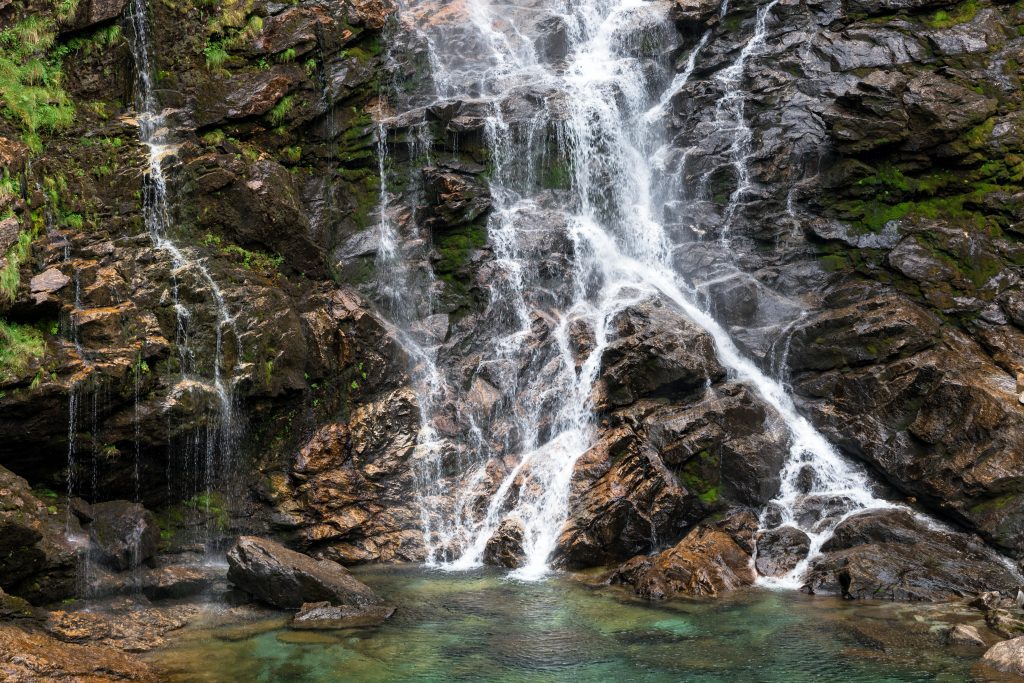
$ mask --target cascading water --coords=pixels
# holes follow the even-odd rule
[[[421,500],[427,506],[454,490],[450,506],[424,512],[428,561],[440,560],[453,569],[480,565],[489,539],[507,522],[518,526],[526,563],[515,574],[526,579],[543,576],[566,518],[571,477],[576,460],[594,443],[596,434],[591,396],[613,317],[629,305],[654,296],[667,299],[714,338],[720,362],[772,407],[789,429],[791,448],[779,495],[762,517],[762,526],[795,525],[811,537],[811,557],[776,583],[792,586],[841,520],[858,511],[892,506],[874,495],[865,472],[844,459],[798,412],[784,387],[745,356],[673,265],[673,254],[686,240],[664,219],[702,189],[682,185],[663,113],[691,77],[712,32],[702,35],[680,73],[674,73],[663,56],[675,48],[678,37],[659,4],[638,0],[587,0],[576,3],[535,3],[531,7],[467,0],[459,22],[416,20],[431,15],[432,0],[411,0],[401,8],[428,47],[434,90],[427,103],[467,102],[484,112],[493,206],[486,230],[495,255],[487,311],[489,335],[468,387],[492,386],[498,397],[488,401],[462,400],[459,416],[470,446],[449,449],[430,427],[442,402],[430,396],[421,402],[425,420],[420,442],[432,455],[420,458]],[[774,0],[757,9],[754,32],[731,65],[713,77],[723,93],[712,117],[718,133],[732,137],[729,152],[736,183],[723,214],[731,221],[754,184],[747,164],[754,136],[745,118],[744,78],[747,64],[765,43]],[[569,270],[557,284],[537,268],[538,244],[548,245],[554,232]],[[562,26],[565,54],[552,58],[539,49],[538,16],[556,19]],[[554,191],[544,185],[552,164],[565,164],[568,183]],[[588,329],[594,340],[581,359],[573,348],[572,329]],[[444,358],[429,361],[434,387],[443,384]],[[441,462],[450,449],[462,453],[447,469]],[[813,470],[811,486],[800,485],[801,469]],[[380,253],[393,260],[396,248],[390,243]],[[811,502],[826,513],[803,515]]]
[[[175,347],[178,351],[179,377],[173,392],[200,392],[213,397],[211,418],[182,448],[188,475],[195,480],[208,514],[212,490],[231,481],[232,455],[239,437],[231,368],[226,368],[225,337],[231,333],[237,344],[239,339],[222,291],[202,261],[176,245],[168,233],[171,223],[167,184],[163,164],[176,154],[177,146],[171,137],[170,124],[155,95],[153,76],[155,72],[147,3],[143,0],[134,0],[128,14],[130,29],[128,35],[136,73],[136,106],[140,139],[149,151],[148,171],[144,178],[143,209],[145,224],[154,247],[168,256],[172,266],[170,287],[176,318]],[[214,310],[212,357],[205,364],[193,342],[199,310],[190,307],[180,295],[180,289],[191,281],[196,290],[205,294]],[[203,541],[211,541],[211,533],[207,528]],[[171,459],[169,456],[168,471],[170,488]],[[241,348],[236,350],[236,358],[241,358]]]

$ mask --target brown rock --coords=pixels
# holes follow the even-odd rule
[[[1024,636],[1010,640],[1007,640],[994,645],[986,651],[982,658],[983,663],[1000,671],[1008,672],[1020,676],[1024,676]]]
[[[156,682],[160,678],[147,665],[114,648],[96,645],[85,645],[62,642],[42,632],[34,630],[23,630],[10,624],[0,624],[0,668],[5,680],[11,683],[35,683],[42,680],[93,683],[124,681]]]
[[[499,527],[487,542],[484,549],[483,560],[485,564],[509,568],[517,568],[523,564],[524,554],[523,548],[524,528],[521,522],[517,519],[504,519]]]
[[[668,599],[679,596],[713,596],[753,583],[755,576],[750,566],[750,555],[742,545],[749,547],[758,520],[748,511],[737,511],[727,520],[716,525],[699,525],[674,547],[653,556],[637,556],[619,567],[612,576],[612,582],[631,586],[639,595],[652,599]]]
[[[290,628],[305,630],[322,629],[327,630],[366,627],[379,625],[392,616],[395,611],[394,607],[383,605],[371,605],[358,607],[352,606],[338,606],[332,605],[328,602],[304,603],[289,624]]]
[[[962,647],[985,647],[985,643],[978,631],[976,627],[966,624],[957,624],[951,628],[947,636],[947,641],[950,645]]]
[[[381,600],[371,589],[357,580],[340,564],[327,560],[317,560],[265,539],[243,535],[228,554],[229,569],[228,578],[232,583],[264,602],[281,608],[298,608],[307,602],[327,601],[332,604],[360,607],[380,604]]]

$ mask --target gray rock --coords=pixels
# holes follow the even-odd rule
[[[755,566],[759,574],[763,576],[775,577],[782,576],[790,571],[802,560],[807,557],[809,551],[810,539],[805,533],[793,527],[787,526],[762,532],[757,539],[757,554]]]
[[[947,643],[954,646],[975,647],[984,647],[985,643],[978,631],[976,627],[966,624],[957,624],[951,628],[947,636]]]

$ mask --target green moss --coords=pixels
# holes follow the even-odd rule
[[[33,237],[31,232],[25,231],[20,233],[17,241],[5,254],[5,266],[0,271],[0,301],[14,302],[20,281],[20,271],[22,263],[27,259],[30,253]]]
[[[844,255],[834,254],[827,254],[820,257],[820,261],[823,269],[827,272],[835,272],[843,269],[847,267],[848,261]]]
[[[948,10],[939,10],[924,21],[929,27],[938,29],[947,28],[959,24],[966,23],[973,20],[980,8],[977,0],[968,0]]]

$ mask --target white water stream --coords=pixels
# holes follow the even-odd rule
[[[514,425],[514,437],[488,432],[490,424],[484,414],[466,414],[474,447],[455,478],[446,475],[440,461],[445,449],[430,426],[435,400],[426,399],[420,458],[424,505],[454,488],[454,510],[424,516],[429,560],[456,570],[481,565],[487,542],[506,519],[521,524],[526,564],[513,574],[526,580],[543,576],[567,515],[569,487],[575,462],[596,440],[591,394],[614,315],[650,296],[667,299],[714,338],[720,362],[778,412],[791,435],[791,449],[772,523],[798,526],[812,538],[812,557],[842,519],[858,511],[892,505],[874,496],[864,471],[843,458],[797,411],[784,386],[743,355],[723,327],[702,306],[671,261],[681,241],[665,226],[666,207],[678,206],[679,195],[701,190],[681,186],[676,165],[666,166],[669,150],[664,112],[691,77],[712,32],[704,33],[677,74],[664,57],[679,40],[661,4],[638,0],[539,1],[526,6],[479,0],[466,0],[457,22],[423,20],[437,7],[435,0],[408,0],[401,10],[428,46],[437,101],[461,100],[485,105],[487,141],[493,165],[490,186],[494,206],[487,230],[498,270],[491,281],[487,316],[494,320],[494,334],[476,372],[500,393],[499,408]],[[719,131],[733,136],[730,151],[737,182],[724,215],[731,220],[753,182],[747,162],[754,136],[745,118],[745,67],[766,43],[773,0],[758,9],[754,31],[732,64],[714,76],[722,94],[713,116]],[[562,230],[568,239],[570,276],[555,292],[536,270],[537,248],[545,230]],[[557,17],[564,27],[567,58],[549,64],[537,48],[539,17]],[[539,181],[551,163],[565,163],[570,186],[553,201]],[[417,360],[431,369],[423,374],[433,396],[444,382],[430,351]],[[582,325],[594,339],[582,360],[574,355],[571,329]],[[395,259],[397,236],[382,215],[383,258]],[[799,489],[798,474],[808,464],[815,471],[810,491]],[[532,116],[507,117],[526,98],[537,103]],[[833,504],[826,515],[802,515],[808,502]],[[807,561],[775,584],[797,585]],[[552,160],[546,146],[554,130],[561,160]],[[542,320],[548,332],[539,342],[535,328]]]

